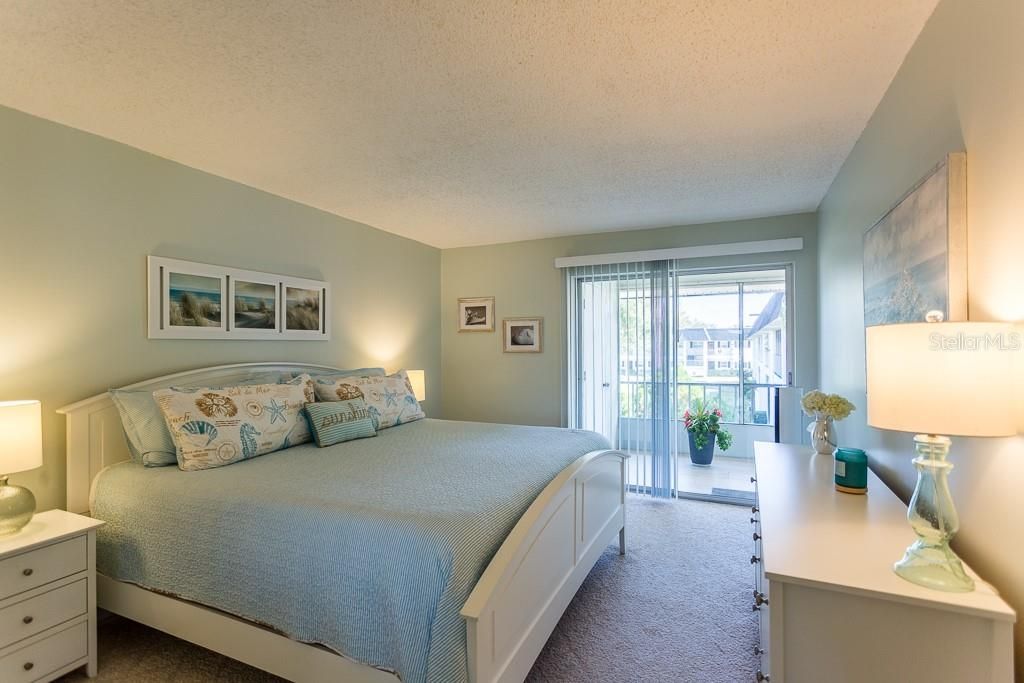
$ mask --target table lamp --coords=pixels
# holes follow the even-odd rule
[[[417,401],[424,402],[426,398],[425,385],[425,374],[424,370],[407,370],[407,375],[413,390],[414,395]]]
[[[35,511],[36,501],[31,491],[26,488],[8,484],[8,474],[34,469],[42,466],[41,424],[41,409],[39,401],[0,401],[0,535],[16,533],[30,521]]]
[[[998,437],[1016,434],[1011,385],[1014,354],[1020,352],[1019,336],[1011,324],[974,322],[939,322],[901,324],[871,327],[866,330],[867,424],[878,428],[916,433],[914,464],[919,476],[908,509],[908,519],[918,538],[894,566],[894,571],[908,581],[938,590],[968,593],[975,585],[948,544],[960,526],[948,485],[948,476],[953,466],[947,459],[951,443],[949,436]]]

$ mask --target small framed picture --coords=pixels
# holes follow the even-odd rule
[[[540,353],[542,349],[542,330],[543,318],[537,317],[530,318],[508,318],[503,320],[503,350],[507,353]]]
[[[161,324],[169,336],[198,337],[219,335],[227,330],[226,319],[226,276],[214,267],[181,262],[165,268],[161,272],[162,279]]]
[[[248,277],[230,277],[229,318],[234,336],[238,338],[272,338],[280,332],[279,299],[279,285],[275,280]]]
[[[458,332],[494,332],[494,297],[476,297],[474,298],[459,298],[458,303]]]

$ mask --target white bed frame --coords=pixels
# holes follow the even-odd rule
[[[585,454],[563,470],[536,498],[501,546],[460,611],[466,622],[470,683],[517,683],[523,680],[573,596],[602,553],[618,534],[620,555],[625,553],[625,461],[629,456],[616,450],[599,450]],[[339,655],[323,647],[294,641],[268,628],[198,604],[158,593],[98,574],[98,606],[297,683],[335,681],[362,683],[395,683],[397,676]],[[67,417],[67,510],[88,514],[91,483],[102,468],[129,458],[119,414],[106,392],[57,410]],[[225,385],[268,371],[308,372],[315,375],[335,371],[332,367],[295,363],[248,363],[196,369],[140,382],[125,388],[157,389],[173,385],[200,386]]]

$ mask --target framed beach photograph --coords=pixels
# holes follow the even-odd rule
[[[321,339],[327,337],[328,325],[326,302],[328,293],[326,283],[292,278],[282,278],[281,285],[283,337],[287,339]]]
[[[279,283],[271,279],[264,279],[252,276],[229,278],[229,323],[234,337],[241,338],[273,338],[280,332],[279,299]]]
[[[966,157],[965,153],[952,153],[915,186],[865,234],[863,267],[864,313],[865,326],[914,322],[929,320],[963,321],[967,319],[967,262]]]
[[[196,263],[169,260],[159,266],[157,274],[158,297],[155,322],[151,310],[151,327],[154,322],[170,338],[216,338],[227,332],[227,276],[215,267]]]
[[[494,332],[494,297],[458,298],[458,332]]]
[[[539,317],[529,318],[508,318],[503,320],[503,351],[507,353],[540,353],[542,349],[542,329],[543,319]]]

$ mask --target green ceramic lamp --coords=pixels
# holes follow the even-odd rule
[[[36,508],[36,501],[30,490],[20,486],[8,485],[8,474],[42,467],[41,424],[41,409],[39,401],[0,401],[0,536],[17,532],[31,520]]]
[[[960,524],[948,485],[948,476],[953,466],[947,459],[951,443],[948,436],[997,437],[1017,434],[1011,387],[1014,354],[1019,353],[1018,337],[1011,324],[972,322],[905,323],[867,328],[866,335],[867,393],[867,424],[878,428],[915,433],[917,482],[908,510],[908,519],[918,538],[894,566],[894,571],[908,581],[934,589],[953,592],[973,591],[974,583],[949,545]]]

